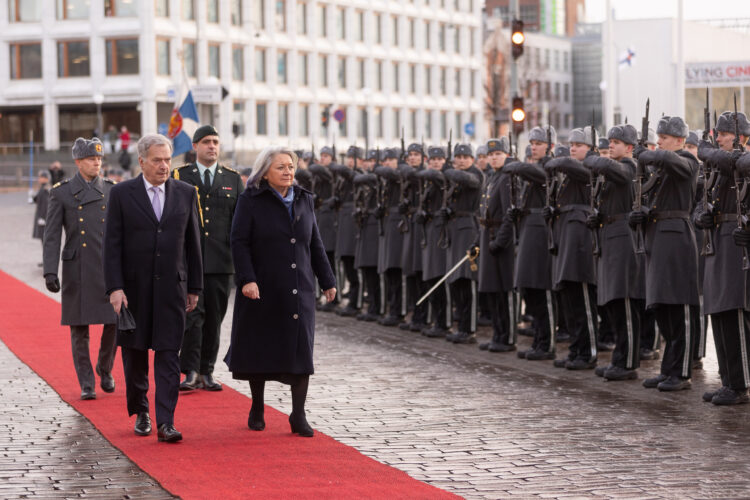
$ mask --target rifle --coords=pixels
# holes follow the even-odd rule
[[[743,210],[743,201],[747,192],[747,180],[741,179],[739,171],[735,165],[734,170],[734,177],[736,197],[736,207],[738,228],[742,230],[746,230],[748,219]],[[734,95],[734,111],[733,115],[734,121],[734,130],[735,136],[733,142],[733,150],[742,152],[743,148],[740,141],[736,93]],[[750,269],[750,260],[748,257],[748,247],[742,246],[742,269],[746,270]]]
[[[594,173],[592,168],[589,173],[590,179],[590,210],[592,215],[599,215],[599,197],[602,186],[601,176]],[[592,231],[593,255],[596,256],[601,256],[601,251],[598,228],[594,228]],[[590,147],[590,151],[595,152],[597,142],[595,125],[595,110],[592,108],[591,135],[592,142]]]
[[[704,163],[702,167],[703,188],[702,199],[703,210],[705,214],[713,212],[713,207],[709,202],[708,196],[712,185],[714,177],[708,164]],[[715,254],[713,240],[713,232],[709,229],[703,229],[703,244],[701,250],[701,256],[709,256]],[[709,141],[714,144],[710,137],[710,122],[709,99],[709,89],[706,87],[706,104],[704,108],[704,129],[702,137],[703,141]]]
[[[546,181],[545,185],[546,191],[546,205],[550,210],[554,210],[555,200],[555,193],[557,186],[556,180],[557,176],[548,170],[545,169]],[[557,253],[557,248],[554,239],[553,229],[554,221],[554,217],[552,217],[547,221],[548,237],[548,251],[554,255]],[[547,138],[547,147],[545,153],[545,158],[550,157],[552,153],[551,128],[551,111],[548,115]],[[543,162],[541,166],[545,166]]]
[[[335,132],[333,135],[332,146],[333,162],[337,162],[336,150],[335,141]]]
[[[517,207],[517,179],[515,174],[510,174],[510,207],[514,212]],[[518,237],[519,233],[518,222],[514,218],[513,223],[513,236],[514,244],[517,245],[518,243]],[[510,155],[512,156],[513,149],[512,144],[512,132],[509,128],[508,134]]]
[[[635,181],[636,185],[634,202],[633,207],[634,211],[642,211],[643,183],[645,175],[644,167],[640,161],[637,163]],[[650,99],[647,99],[645,115],[642,119],[641,137],[638,144],[645,148],[648,137],[649,114],[650,104]],[[638,254],[645,254],[644,231],[642,225],[639,225],[635,230],[635,252]]]
[[[402,126],[400,142],[401,140],[401,150],[399,162],[404,163],[405,163],[406,157],[406,152],[404,134],[404,129]]]
[[[310,164],[315,163],[315,150],[314,141],[311,145],[311,160]],[[308,166],[309,168],[309,165]]]
[[[448,149],[447,147],[445,168],[452,168],[452,127],[449,132]]]

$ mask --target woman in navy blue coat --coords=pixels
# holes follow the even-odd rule
[[[263,393],[266,380],[273,380],[291,385],[293,409],[289,419],[292,431],[308,438],[314,434],[306,420],[304,408],[310,374],[314,373],[313,364],[315,297],[315,281],[316,277],[329,303],[336,296],[335,281],[316,223],[312,194],[294,183],[297,155],[285,147],[268,147],[262,151],[256,161],[246,189],[238,199],[231,231],[231,244],[237,286],[230,347],[225,360],[235,379],[249,380],[252,394],[252,404],[247,425],[254,430],[263,430],[265,426],[263,415]]]

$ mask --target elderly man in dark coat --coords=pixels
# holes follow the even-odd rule
[[[313,360],[315,317],[315,287],[316,277],[329,303],[336,294],[335,281],[316,222],[312,193],[293,184],[297,158],[292,150],[272,145],[263,150],[257,158],[247,189],[239,198],[232,229],[231,243],[236,272],[235,277],[237,286],[230,347],[225,360],[235,379],[249,380],[252,394],[252,405],[248,419],[248,427],[259,431],[265,428],[263,398],[265,381],[274,380],[291,385],[293,409],[289,419],[292,432],[309,438],[315,434],[307,422],[304,407],[310,375],[314,373]]]
[[[136,435],[149,435],[151,431],[147,393],[148,389],[149,349],[154,350],[154,366],[156,414],[159,441],[174,442],[182,439],[182,434],[174,428],[174,416],[180,384],[180,364],[179,355],[186,323],[186,313],[195,309],[203,284],[203,278],[197,192],[194,186],[170,177],[172,145],[163,135],[144,135],[138,142],[138,154],[142,175],[113,187],[107,219],[104,248],[106,289],[115,312],[120,314],[122,306],[129,308],[135,320],[135,330],[119,330],[117,340],[121,348],[126,384],[127,407],[129,415],[137,415],[135,430]]]
[[[50,191],[43,244],[43,267],[47,289],[54,293],[61,291],[58,276],[62,230],[65,229],[66,239],[62,254],[63,269],[62,292],[62,325],[70,325],[73,360],[84,400],[95,399],[95,378],[89,355],[89,325],[104,324],[96,371],[101,376],[100,385],[105,392],[113,392],[115,387],[111,373],[116,349],[115,342],[115,317],[105,295],[105,285],[102,270],[102,235],[110,191],[114,183],[99,176],[104,148],[97,138],[90,140],[79,138],[74,143],[72,153],[79,172],[70,179],[56,183]]]

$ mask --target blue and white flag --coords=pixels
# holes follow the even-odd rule
[[[624,54],[620,57],[619,64],[619,69],[627,68],[628,67],[632,67],[635,63],[635,54],[634,49],[628,48]]]
[[[184,81],[178,98],[176,102],[170,118],[167,135],[173,142],[173,157],[187,152],[192,149],[192,136],[200,124],[197,109],[191,92],[186,81]]]

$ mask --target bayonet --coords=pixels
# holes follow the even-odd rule
[[[734,177],[736,196],[736,208],[738,229],[746,230],[747,226],[748,218],[744,212],[743,202],[747,191],[747,181],[740,176],[739,169],[734,165]],[[743,152],[743,148],[740,140],[736,93],[734,95],[734,111],[733,115],[734,121],[734,128],[735,136],[733,142],[733,151]],[[750,268],[750,260],[748,256],[748,248],[742,245],[742,269],[746,271]]]
[[[643,189],[643,183],[645,175],[644,166],[639,160],[636,167],[636,174],[635,178],[636,188],[633,210],[639,213],[642,209]],[[644,148],[647,147],[650,104],[650,99],[647,99],[645,114],[642,120],[641,137],[638,144]],[[642,225],[638,225],[635,229],[635,252],[638,254],[645,254],[644,231]]]

